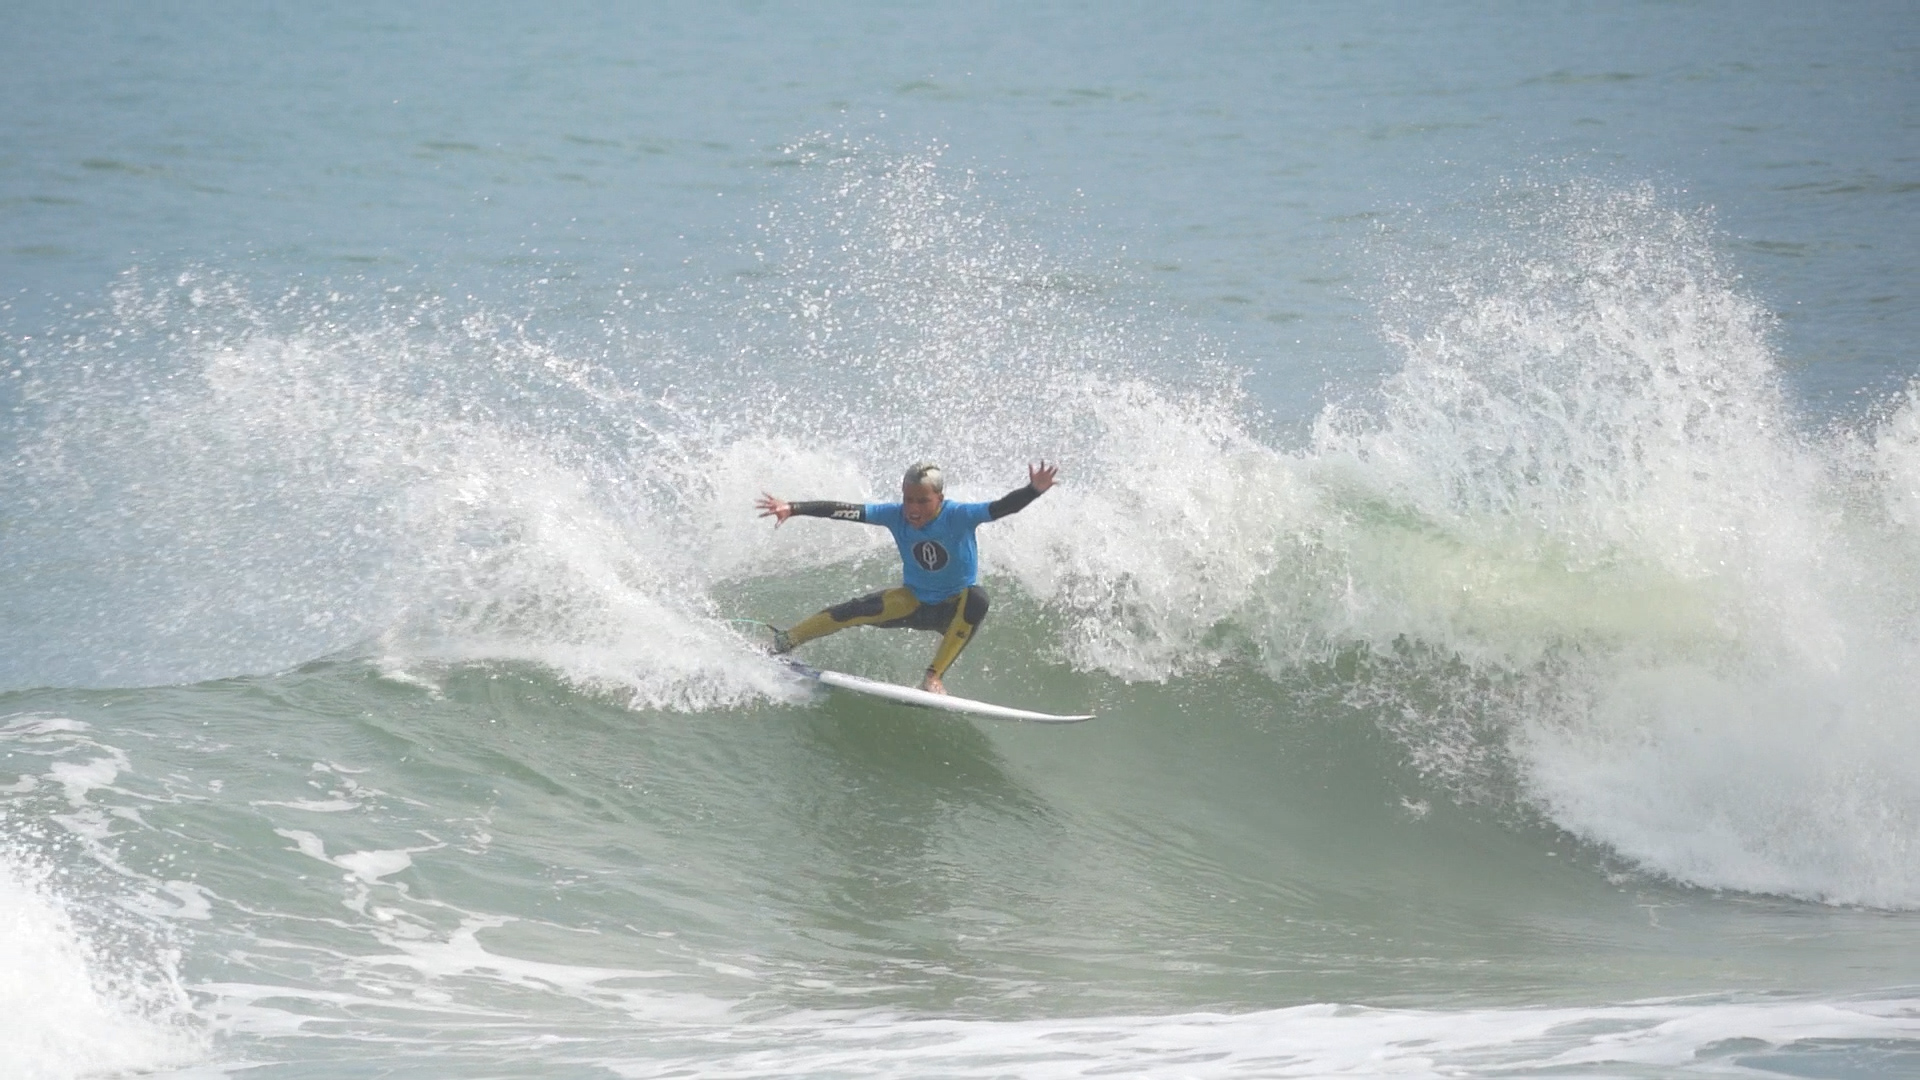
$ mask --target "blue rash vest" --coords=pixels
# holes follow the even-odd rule
[[[907,523],[901,503],[871,503],[863,505],[863,522],[884,526],[892,533],[902,561],[904,585],[923,603],[938,603],[978,582],[978,553],[974,529],[992,519],[990,502],[946,502],[938,515],[923,528],[916,529]]]
[[[941,602],[978,582],[978,555],[974,532],[979,525],[1020,511],[1042,494],[1029,484],[992,502],[944,502],[940,513],[923,528],[917,529],[907,524],[902,503],[877,503],[857,504],[822,501],[789,503],[790,514],[882,525],[891,531],[902,559],[904,584],[922,604]]]

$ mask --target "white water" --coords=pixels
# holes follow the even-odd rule
[[[504,961],[483,951],[465,958],[507,986],[533,979],[627,1016],[649,1032],[644,1050],[558,1024],[544,1029],[423,1001],[398,1008],[424,1025],[484,1024],[493,1061],[558,1051],[572,1064],[624,1076],[744,1078],[795,1076],[961,1078],[1018,1075],[1045,1080],[1119,1075],[1174,1078],[1385,1076],[1425,1078],[1546,1073],[1613,1077],[1817,1075],[1893,1075],[1907,1058],[1891,1047],[1920,1035],[1920,1020],[1909,1001],[1658,1001],[1603,1008],[1426,1011],[1316,1005],[1232,1015],[1111,1016],[1012,1022],[919,1019],[881,1012],[809,1013],[761,1019],[713,1000],[597,987],[625,974]],[[301,1019],[260,1001],[290,997],[277,987],[222,986],[215,1010],[230,1029],[287,1046]],[[418,949],[404,964],[427,970],[461,962]],[[369,995],[352,1001],[331,997],[313,1004],[395,1007],[391,1000]],[[213,1069],[183,1075],[240,1077],[246,1072]],[[1877,1042],[1890,1045],[1884,1052],[1859,1047]]]
[[[1358,647],[1371,672],[1340,692],[1401,739],[1412,762],[1462,797],[1517,801],[1650,871],[1698,885],[1893,908],[1920,907],[1919,596],[1915,404],[1860,436],[1805,431],[1782,399],[1765,316],[1718,265],[1710,223],[1653,191],[1582,184],[1495,193],[1479,240],[1438,257],[1399,255],[1382,308],[1405,363],[1371,398],[1328,405],[1302,448],[1275,446],[1248,424],[1230,381],[1165,360],[1166,346],[1056,274],[928,159],[868,159],[828,167],[820,204],[762,238],[768,273],[716,308],[757,312],[737,338],[702,358],[673,333],[648,340],[656,363],[624,378],[481,314],[455,317],[437,303],[352,318],[296,295],[264,309],[233,286],[183,277],[173,290],[128,284],[106,326],[130,338],[171,341],[180,369],[148,371],[84,340],[67,348],[102,359],[90,382],[48,401],[47,438],[29,451],[36,498],[65,489],[44,520],[118,552],[102,561],[130,618],[82,617],[88,655],[119,655],[94,677],[166,681],[275,667],[376,638],[390,672],[428,679],[445,662],[530,659],[642,708],[710,709],[794,693],[728,629],[720,591],[818,566],[850,582],[888,577],[882,537],[803,522],[775,532],[752,515],[755,494],[864,499],[885,492],[896,461],[945,445],[956,497],[990,497],[1019,483],[1022,452],[1063,459],[1063,486],[1028,513],[993,527],[986,570],[1042,604],[1074,666],[1154,681],[1225,663],[1261,663],[1280,680]],[[649,383],[691,369],[721,386],[696,397]],[[1136,346],[1169,377],[1102,374]],[[917,397],[902,387],[991,382],[994,395]],[[796,349],[808,362],[766,372],[752,358]]]
[[[100,950],[78,927],[47,863],[12,844],[0,852],[0,1063],[0,1072],[14,1080],[49,1080],[155,1070],[198,1060],[207,1051],[204,1036],[192,1020],[185,993],[173,972],[178,955],[131,956]]]

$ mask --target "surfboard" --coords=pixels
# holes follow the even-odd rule
[[[996,719],[1044,723],[1075,723],[1093,719],[1092,715],[1057,715],[1020,709],[930,692],[830,670],[818,669],[788,658],[780,658],[780,662],[801,677],[831,687],[912,706]]]

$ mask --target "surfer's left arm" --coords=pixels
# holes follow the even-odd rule
[[[989,504],[989,520],[998,520],[1018,512],[1028,506],[1042,494],[1053,486],[1057,472],[1057,466],[1043,461],[1029,467],[1029,483],[1024,487],[1015,490]]]

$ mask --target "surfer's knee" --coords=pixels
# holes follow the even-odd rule
[[[968,587],[962,606],[963,617],[970,626],[978,626],[986,617],[990,604],[988,595],[982,586],[974,585]]]

